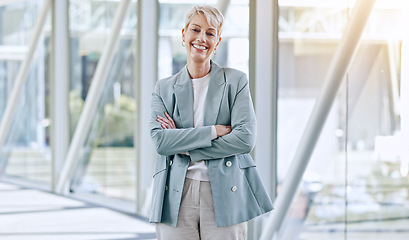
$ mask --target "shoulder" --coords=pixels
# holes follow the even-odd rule
[[[178,74],[177,74],[164,78],[161,79],[156,82],[157,87],[166,88],[168,86],[173,86],[175,84]]]
[[[224,73],[226,81],[227,84],[236,85],[240,88],[248,84],[248,79],[246,73],[236,69],[227,67],[223,67],[222,69]]]
[[[180,76],[180,72],[171,76],[158,80],[155,85],[155,92],[158,93],[164,93],[166,92],[173,91],[173,88],[176,83],[179,76]]]
[[[245,76],[247,75],[243,72],[234,68],[227,67],[223,67],[221,68],[225,73],[227,77],[227,75],[230,76]]]

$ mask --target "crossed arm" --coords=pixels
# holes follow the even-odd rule
[[[215,125],[217,134],[217,138],[212,140],[211,135],[211,126],[207,126],[195,128],[177,128],[173,120],[167,111],[161,96],[158,84],[152,96],[151,135],[154,141],[157,152],[162,155],[171,155],[189,152],[192,161],[207,160],[216,159],[250,152],[254,146],[256,129],[255,116],[252,103],[249,92],[247,79],[239,79],[243,82],[238,88],[230,113],[231,121],[231,126]]]
[[[159,115],[157,116],[157,120],[161,125],[163,129],[177,129],[175,124],[173,120],[170,115],[166,112],[164,113],[166,117],[163,117]],[[231,126],[221,125],[215,125],[215,126],[217,137],[220,137],[225,135],[231,132]]]
[[[159,115],[157,116],[157,120],[161,125],[163,129],[177,129],[175,124],[173,120],[170,115],[166,112],[164,113],[165,117],[163,117]],[[216,132],[216,137],[220,137],[225,135],[231,132],[231,126],[221,125],[215,125],[211,127],[214,127]],[[188,151],[181,154],[189,155]]]

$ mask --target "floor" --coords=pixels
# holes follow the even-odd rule
[[[54,194],[38,190],[25,188],[0,181],[0,240],[94,240],[111,240],[116,239],[126,240],[149,239],[156,239],[154,225],[149,223],[144,219],[102,207],[67,198]]]
[[[147,220],[130,214],[123,213],[99,206],[47,192],[20,186],[0,181],[0,240],[124,240],[156,239],[154,225],[147,222]],[[409,218],[403,212],[399,218],[380,219],[371,221],[352,221],[346,225],[342,223],[326,224],[311,224],[302,222],[286,221],[285,233],[279,240],[329,240],[360,240],[364,239],[379,240],[404,240],[409,239]]]

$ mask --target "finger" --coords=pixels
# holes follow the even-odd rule
[[[161,116],[157,116],[157,119],[167,120],[167,119]]]
[[[157,116],[157,121],[163,121],[165,119],[163,117],[159,116]]]
[[[170,123],[169,120],[165,119],[158,118],[157,121],[165,123]]]
[[[162,117],[157,119],[158,122],[166,124],[169,128],[176,128],[174,124],[175,123],[173,123],[169,120],[165,118]]]
[[[172,126],[172,127],[176,128],[176,126],[171,116],[166,112],[165,113],[166,118],[167,117],[169,121]]]
[[[169,122],[170,120],[173,124],[174,122],[171,116],[166,112],[165,111],[165,115],[169,120]]]
[[[170,128],[170,124],[168,122],[158,119],[157,121],[162,125],[166,126],[166,129]]]
[[[172,128],[169,124],[165,123],[160,124],[166,128],[164,129],[172,129]]]
[[[170,129],[171,128],[170,124],[166,123],[163,123],[161,124],[166,126],[166,129]]]
[[[166,124],[166,121],[164,121],[160,119],[157,120],[157,121],[162,124]]]
[[[159,118],[156,120],[169,124],[171,123],[168,119],[161,117],[162,118]]]

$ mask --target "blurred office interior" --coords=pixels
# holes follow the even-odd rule
[[[0,239],[154,239],[154,226],[147,224],[155,159],[155,153],[149,136],[150,96],[156,81],[176,73],[186,64],[186,54],[180,40],[186,12],[194,5],[206,4],[217,6],[226,16],[221,45],[213,59],[218,65],[236,68],[247,74],[258,121],[257,143],[252,155],[271,198],[278,203],[274,211],[250,222],[248,239],[304,240],[365,239],[379,240],[409,239],[409,21],[409,0],[116,0],[0,0],[0,187],[0,194],[8,202],[0,200]],[[132,238],[116,237],[104,238],[103,229],[98,236],[88,236],[86,228],[76,235],[53,235],[52,229],[41,235],[41,230],[33,235],[9,221],[11,215],[41,214],[41,208],[32,213],[25,208],[22,201],[4,197],[13,190],[34,189],[65,200],[83,202],[129,216],[150,227],[149,232]],[[43,211],[59,211],[43,205]]]

